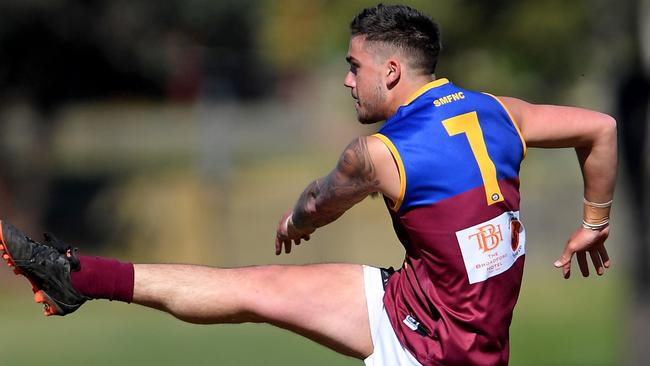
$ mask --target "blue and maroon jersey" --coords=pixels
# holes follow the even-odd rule
[[[403,267],[391,276],[386,288],[384,303],[395,332],[402,343],[424,365],[504,365],[508,363],[509,343],[508,330],[521,285],[524,264],[525,234],[519,218],[519,169],[526,152],[525,142],[514,120],[501,102],[493,95],[461,89],[445,79],[438,79],[424,86],[387,121],[376,136],[382,140],[391,151],[399,169],[401,188],[399,197],[394,202],[387,200],[395,231],[407,251]]]

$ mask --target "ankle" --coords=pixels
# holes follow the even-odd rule
[[[109,258],[84,256],[79,256],[81,266],[79,271],[71,272],[71,278],[72,286],[82,295],[95,299],[104,299],[121,301],[129,303],[133,301],[134,277],[134,268],[132,263],[121,262],[117,260]]]

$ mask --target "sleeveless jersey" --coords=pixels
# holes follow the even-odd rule
[[[395,203],[386,199],[396,233],[407,253],[403,266],[391,276],[386,286],[384,301],[389,318],[399,340],[424,365],[504,365],[508,363],[509,345],[509,327],[522,280],[525,246],[525,233],[519,218],[519,169],[526,147],[520,131],[504,105],[493,95],[461,89],[445,79],[438,79],[424,86],[388,120],[375,136],[381,139],[391,151],[399,169],[401,193]]]

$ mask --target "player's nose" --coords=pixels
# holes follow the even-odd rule
[[[350,71],[349,70],[344,79],[344,85],[349,88],[354,88],[356,85],[354,74]]]

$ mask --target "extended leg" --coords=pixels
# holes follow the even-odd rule
[[[32,284],[36,301],[46,304],[46,315],[65,315],[75,311],[88,299],[101,298],[136,303],[167,312],[184,321],[203,324],[257,322],[266,322],[295,332],[349,356],[364,358],[371,354],[373,350],[368,321],[362,266],[347,264],[326,264],[299,266],[266,266],[226,269],[199,266],[150,264],[136,265],[99,257],[78,257],[70,246],[52,237],[46,237],[45,243],[36,242],[6,222],[0,224],[0,251],[4,260],[15,268],[15,272],[28,278]]]
[[[266,266],[226,269],[196,266],[148,264],[135,266],[135,285],[133,302],[167,312],[184,321],[204,324],[223,323],[264,322],[293,331],[344,354],[359,358],[366,358],[373,351],[364,292],[363,271],[361,265],[341,264],[323,264],[299,266]]]

